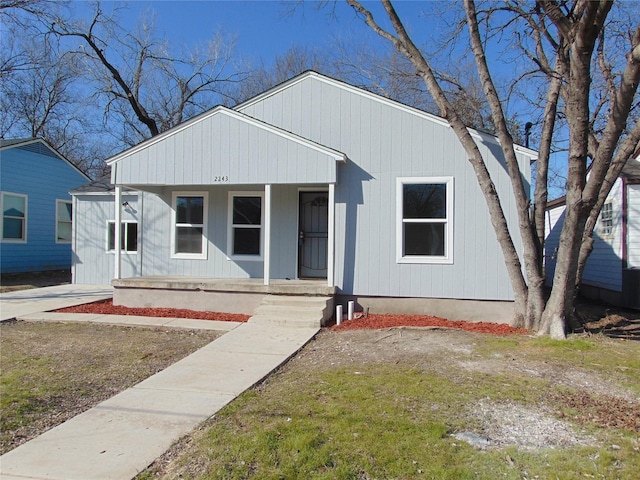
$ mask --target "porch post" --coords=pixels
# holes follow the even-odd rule
[[[121,241],[121,216],[122,202],[121,187],[116,184],[115,187],[115,209],[114,242],[115,263],[114,270],[114,275],[115,279],[121,279],[121,247],[120,249]]]
[[[335,256],[335,184],[329,184],[328,213],[328,231],[327,264],[327,282],[329,287],[334,286]]]
[[[264,285],[270,285],[270,260],[271,228],[271,184],[265,184],[265,212],[264,219],[265,223],[264,230],[264,272],[263,277],[264,281]]]

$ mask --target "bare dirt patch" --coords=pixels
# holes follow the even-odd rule
[[[477,354],[477,347],[483,343],[484,335],[457,329],[412,328],[399,327],[374,330],[370,329],[341,331],[324,330],[289,363],[291,368],[302,369],[313,377],[314,372],[346,367],[355,369],[365,364],[392,364],[409,366],[434,372],[454,380],[469,379],[480,373],[489,376],[500,375],[506,378],[532,379],[547,382],[555,389],[565,389],[563,394],[557,393],[546,398],[543,404],[535,408],[526,407],[516,402],[495,402],[488,399],[470,407],[467,414],[480,420],[483,425],[481,435],[487,439],[487,447],[500,447],[512,445],[526,450],[593,443],[593,439],[574,430],[568,422],[579,425],[591,424],[603,428],[621,428],[640,432],[640,396],[623,387],[615,372],[605,375],[589,369],[568,365],[522,353],[487,355]],[[522,337],[523,344],[534,337]],[[616,342],[603,337],[602,342]]]
[[[1,426],[0,453],[4,453],[165,368],[220,336],[221,332],[198,330],[159,329],[70,323],[45,323],[12,321],[0,323],[0,359],[2,366],[0,377]]]

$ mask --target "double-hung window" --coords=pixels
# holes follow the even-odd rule
[[[396,237],[397,259],[398,263],[453,263],[453,177],[403,177],[397,179],[397,224]]]
[[[229,219],[230,223],[228,231],[229,233],[228,243],[229,247],[229,257],[242,260],[262,260],[263,209],[263,192],[230,192],[229,197]]]
[[[63,200],[56,200],[56,243],[71,243],[72,237],[72,202]]]
[[[27,236],[27,195],[2,192],[0,196],[0,202],[2,213],[2,241],[7,242],[11,242],[22,243],[26,242]]]
[[[600,214],[601,234],[604,236],[611,236],[613,233],[613,202],[609,201],[604,203]]]
[[[188,193],[174,192],[173,197],[173,206],[172,221],[173,225],[172,246],[172,256],[176,258],[184,258],[205,259],[207,256],[206,232],[207,220],[207,210],[208,196],[206,192],[198,192]]]
[[[137,253],[138,239],[138,224],[133,221],[122,221],[120,231],[120,246],[121,252],[129,254],[133,253]],[[115,252],[115,221],[108,221],[107,236],[107,252]]]

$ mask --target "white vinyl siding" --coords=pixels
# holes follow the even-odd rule
[[[72,202],[64,200],[56,200],[56,243],[66,243],[70,244],[72,239]]]
[[[610,200],[603,205],[600,215],[600,234],[604,237],[608,237],[613,235],[614,218],[613,213],[613,202]]]
[[[593,249],[586,263],[582,279],[583,284],[615,291],[622,291],[622,191],[622,179],[617,179],[604,205],[608,205],[607,210],[603,210],[605,223],[603,226],[603,214],[601,213],[593,233]],[[547,286],[552,286],[557,259],[560,234],[563,227],[565,215],[565,205],[560,205],[548,211],[547,216],[545,252],[545,262],[546,282]]]
[[[640,185],[637,184],[627,185],[627,268],[640,268]]]
[[[25,243],[27,239],[27,195],[3,192],[0,197],[0,202],[2,213],[2,242]]]
[[[396,243],[397,263],[453,263],[453,177],[403,177],[397,179],[397,196],[396,200],[397,212]]]
[[[129,221],[122,221],[121,224],[120,244],[121,252],[126,254],[137,253],[138,249],[138,226],[137,222]],[[107,243],[106,248],[108,253],[115,253],[115,221],[108,221],[107,228]]]
[[[207,259],[207,218],[208,196],[206,192],[174,192],[172,204],[172,257],[179,258]]]
[[[335,283],[342,293],[369,296],[452,298],[498,300],[513,300],[513,295],[505,265],[478,181],[463,149],[452,130],[443,120],[310,72],[253,101],[237,107],[244,113],[345,153],[349,161],[338,165],[338,180],[335,187]],[[397,181],[399,177],[454,177],[452,263],[406,263],[397,261]],[[483,156],[501,198],[516,249],[521,252],[521,242],[517,227],[517,209],[500,147],[493,137],[474,133],[474,139]],[[517,152],[519,165],[526,180],[530,177],[529,157]]]
[[[228,233],[228,257],[235,260],[263,260],[263,254],[264,196],[263,192],[229,192]]]

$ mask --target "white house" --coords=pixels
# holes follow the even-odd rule
[[[582,280],[581,293],[589,298],[605,301],[614,305],[633,308],[640,308],[640,155],[636,155],[626,164],[611,190],[604,204],[593,233],[594,244],[592,252],[587,261]],[[564,218],[565,203],[564,197],[549,203],[546,215],[545,269],[547,285],[551,286],[555,270],[557,249]]]
[[[232,109],[219,106],[109,159],[112,187],[95,187],[73,192],[78,227],[74,239],[74,282],[97,283],[113,280],[116,301],[128,305],[187,306],[191,308],[251,310],[255,304],[248,296],[272,293],[337,295],[338,302],[353,299],[374,311],[423,312],[457,318],[510,321],[513,296],[503,259],[477,179],[449,123],[438,117],[313,72],[306,72]],[[500,145],[494,136],[471,130],[497,186],[516,246],[520,248],[515,205]],[[536,153],[520,146],[516,150],[524,179],[530,179],[529,163]],[[208,295],[215,304],[199,304]]]

